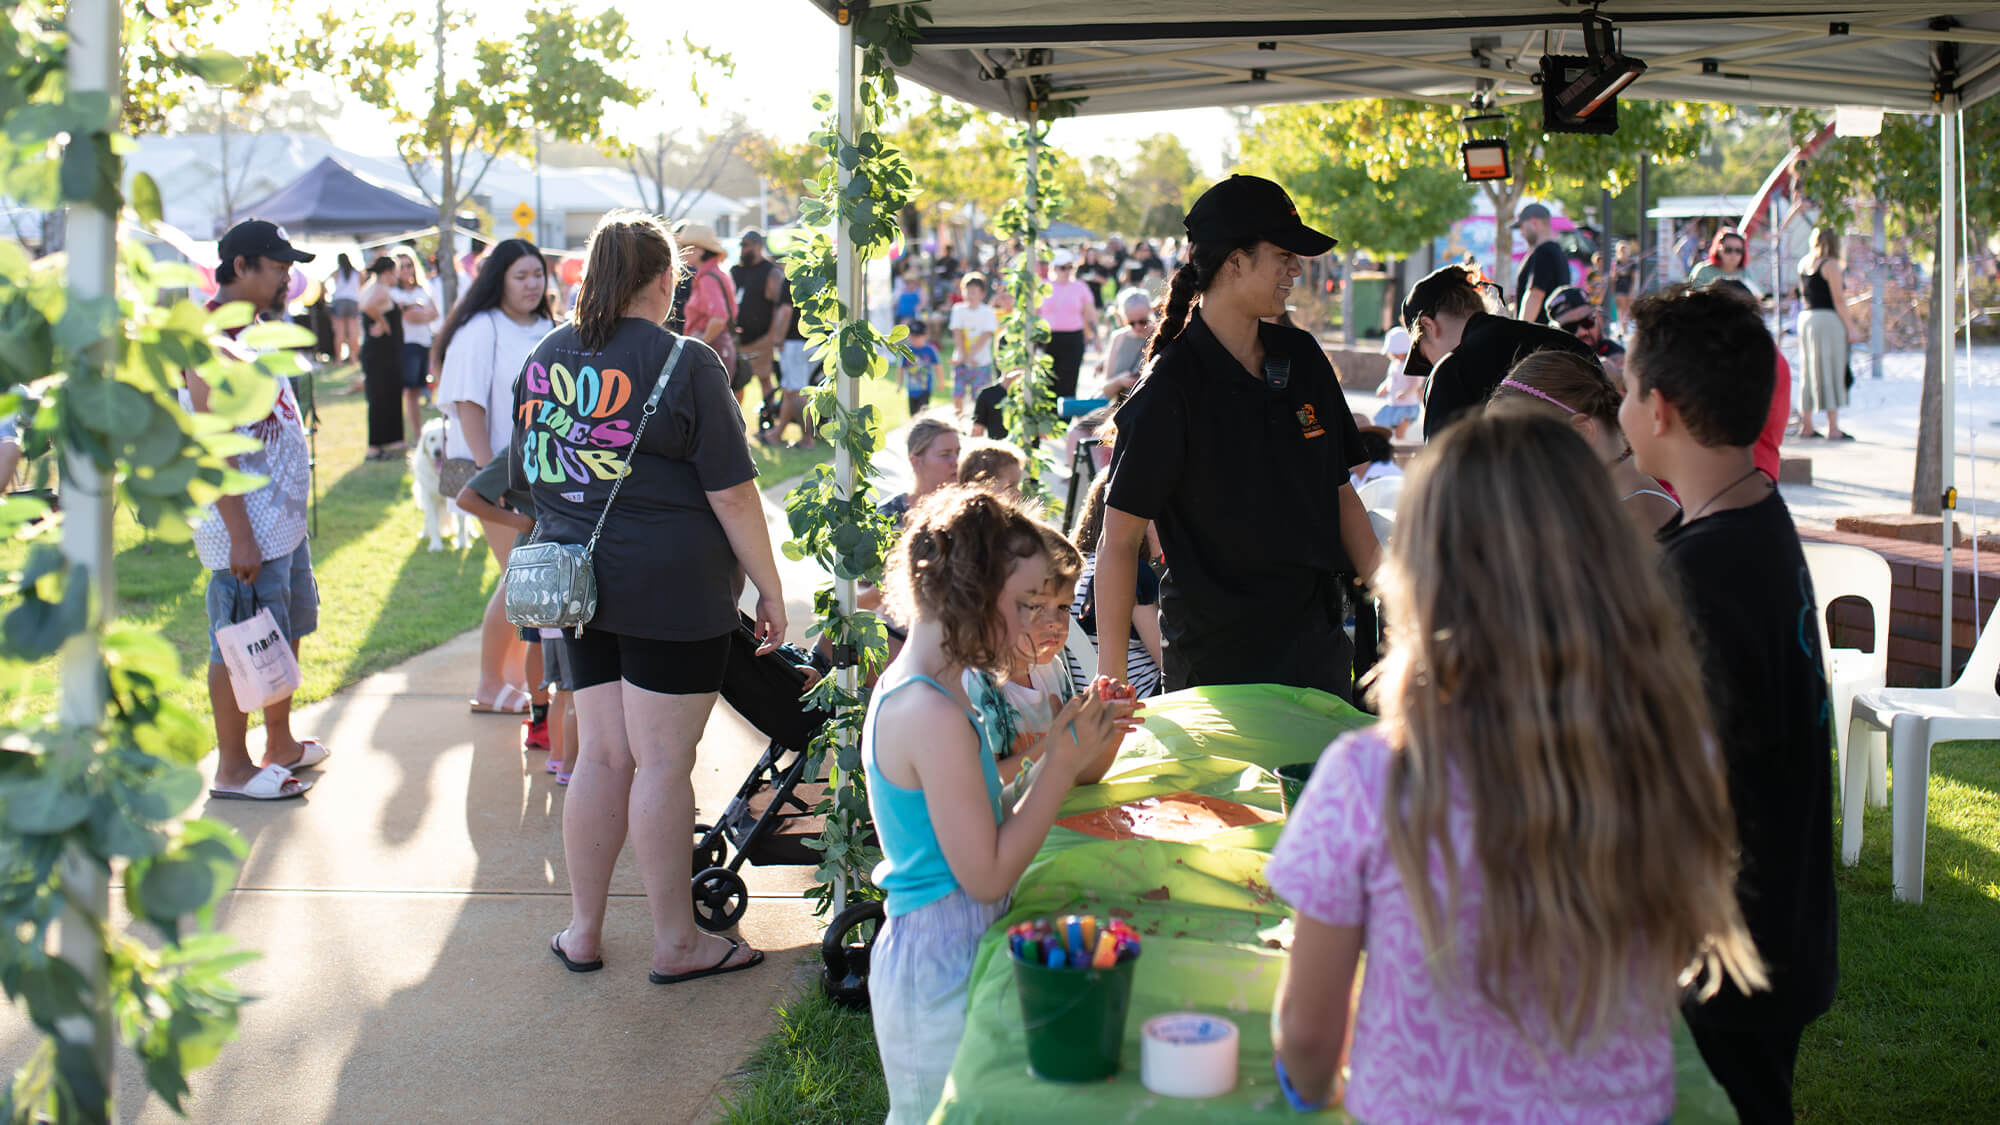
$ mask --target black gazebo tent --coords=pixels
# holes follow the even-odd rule
[[[241,214],[275,222],[295,234],[326,235],[391,233],[431,226],[437,223],[437,209],[404,191],[358,172],[329,155],[279,192],[240,210]]]

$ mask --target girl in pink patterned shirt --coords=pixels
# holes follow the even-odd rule
[[[1268,882],[1296,909],[1294,943],[1273,1016],[1281,1088],[1299,1109],[1344,1096],[1345,1111],[1369,1125],[1415,1122],[1657,1123],[1673,1114],[1675,1076],[1670,1022],[1682,987],[1713,990],[1725,974],[1747,988],[1765,984],[1733,894],[1736,841],[1726,786],[1712,750],[1698,671],[1651,557],[1592,452],[1569,428],[1548,418],[1486,415],[1451,427],[1412,470],[1379,584],[1395,632],[1372,690],[1382,724],[1339,739],[1325,751],[1267,867]],[[1362,951],[1368,955],[1357,1004],[1352,989]]]

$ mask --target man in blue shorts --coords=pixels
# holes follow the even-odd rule
[[[324,762],[330,751],[316,739],[297,739],[290,728],[290,697],[265,705],[266,735],[262,765],[252,763],[247,746],[247,715],[238,705],[214,632],[268,608],[296,658],[301,638],[317,629],[318,599],[307,536],[309,457],[298,404],[287,379],[272,375],[277,397],[267,417],[236,430],[263,443],[259,449],[231,459],[237,469],[269,478],[266,484],[253,492],[219,498],[194,527],[195,546],[202,565],[210,571],[205,598],[211,633],[208,685],[219,751],[212,797],[274,801],[301,796],[312,784],[293,775]],[[309,261],[315,256],[292,247],[281,227],[253,219],[233,226],[219,242],[218,291],[208,308],[245,300],[255,309],[267,310],[286,288],[293,263]],[[196,414],[209,411],[210,387],[192,371],[184,373],[183,405]]]

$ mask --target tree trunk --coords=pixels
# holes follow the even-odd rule
[[[1483,187],[1494,207],[1496,226],[1494,260],[1487,275],[1488,279],[1499,285],[1508,300],[1510,309],[1518,300],[1518,296],[1508,288],[1513,279],[1512,260],[1514,230],[1511,224],[1522,194],[1521,190],[1514,181],[1508,181],[1504,190],[1490,182]]]
[[[1942,514],[1942,467],[1940,446],[1944,419],[1942,415],[1942,360],[1940,338],[1935,326],[1950,324],[1943,311],[1944,296],[1950,292],[1950,281],[1937,276],[1938,260],[1934,252],[1932,262],[1932,292],[1928,322],[1925,327],[1925,361],[1920,401],[1920,415],[1910,509],[1913,514],[1934,516]]]
[[[455,258],[455,241],[456,181],[453,162],[450,111],[446,104],[445,54],[446,12],[445,0],[437,0],[434,39],[436,55],[436,74],[433,95],[432,118],[439,135],[439,159],[440,181],[437,256],[443,307],[450,311],[457,299],[457,270]]]
[[[234,192],[231,185],[230,132],[227,110],[222,93],[218,90],[216,99],[217,111],[217,127],[219,176],[222,223],[218,235],[233,225],[235,213]]]

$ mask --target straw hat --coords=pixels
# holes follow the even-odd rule
[[[683,221],[674,227],[675,238],[684,246],[691,245],[718,255],[726,255],[726,251],[713,229],[707,224],[689,221]]]

